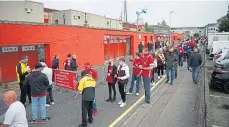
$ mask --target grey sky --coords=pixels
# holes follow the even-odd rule
[[[162,0],[127,0],[128,12],[128,22],[136,22],[136,11],[139,11],[144,8],[147,8],[147,14],[142,15],[143,21],[146,22],[146,21],[150,24],[156,24],[164,19],[169,26],[169,11],[175,11],[172,15],[172,27],[186,27],[203,26],[209,23],[215,23],[217,19],[221,18],[222,16],[226,15],[229,3],[229,1],[222,1],[218,0],[212,1],[203,0],[195,1],[182,0],[178,1]],[[115,18],[120,18],[123,8],[123,0],[63,0],[33,0],[35,1],[44,2],[45,7],[63,10],[68,9],[73,9],[101,15],[106,15],[106,17]]]

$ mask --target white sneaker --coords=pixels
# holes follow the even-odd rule
[[[46,104],[46,107],[50,107],[51,105],[50,104]]]
[[[139,96],[139,93],[136,93],[136,96]]]
[[[149,84],[152,86],[155,85],[154,81],[153,83]]]
[[[51,102],[51,105],[54,105],[54,102]]]
[[[159,75],[158,77],[159,81],[161,77]]]
[[[120,106],[121,108],[125,106],[127,104],[123,102],[122,102]]]
[[[134,93],[129,92],[125,93],[128,95],[132,95]]]
[[[120,105],[124,102],[121,100],[121,101],[117,103]]]

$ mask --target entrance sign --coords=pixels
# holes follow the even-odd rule
[[[35,46],[22,46],[22,51],[34,51],[35,50]]]
[[[18,51],[18,47],[2,47],[2,52],[17,52]]]

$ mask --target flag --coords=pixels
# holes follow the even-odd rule
[[[146,13],[147,9],[142,9],[142,13]]]

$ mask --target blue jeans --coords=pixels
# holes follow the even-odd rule
[[[175,69],[172,67],[166,67],[166,73],[168,82],[170,78],[170,74],[171,76],[171,81],[170,79],[171,83],[172,84],[173,84],[175,72]]]
[[[136,80],[136,93],[139,93],[140,87],[140,76],[134,75],[133,73],[132,77],[131,84],[129,91],[131,93],[133,92],[133,88]]]
[[[151,78],[145,77],[143,77],[143,81],[145,92],[145,102],[148,104],[150,104],[150,98],[151,94],[150,87],[150,82]]]
[[[46,119],[47,115],[46,117],[46,96],[42,97],[32,97],[32,120],[37,120],[38,119],[37,115],[38,109],[38,105],[40,105],[41,117],[42,119]]]
[[[93,103],[93,110],[97,110],[96,102],[96,98],[94,98]]]
[[[200,67],[192,67],[192,76],[193,80],[197,81],[199,75],[200,69]]]

